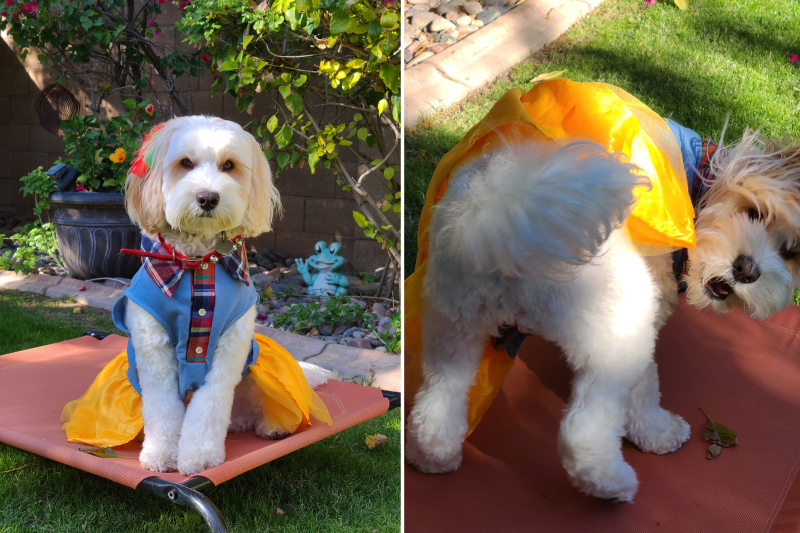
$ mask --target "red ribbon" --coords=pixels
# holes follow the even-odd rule
[[[128,249],[121,249],[119,253],[149,258],[176,263],[181,266],[181,268],[193,270],[202,267],[202,265],[210,261],[211,257],[215,257],[219,260],[224,260],[224,256],[215,250],[212,252],[201,257],[189,256],[177,251],[165,242],[159,232],[158,237],[167,254],[160,254],[138,250]],[[237,240],[241,239],[241,235],[237,235],[230,241],[236,243]]]

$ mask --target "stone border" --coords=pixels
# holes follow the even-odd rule
[[[404,98],[405,128],[412,128],[423,115],[438,111],[461,101],[471,93],[481,88],[528,57],[549,42],[553,41],[577,21],[597,7],[604,0],[528,0],[496,20],[439,53],[404,71]]]
[[[333,344],[262,325],[256,325],[256,331],[277,341],[298,360],[309,362],[339,373],[340,378],[368,381],[374,379],[372,386],[393,391],[401,391],[401,382],[400,355],[361,349]],[[40,294],[52,298],[71,297],[81,304],[110,311],[124,291],[100,284],[68,278],[38,274],[21,275],[10,271],[0,271],[0,289],[9,289]]]

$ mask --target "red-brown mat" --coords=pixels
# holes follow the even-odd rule
[[[633,504],[608,503],[581,494],[572,488],[555,449],[561,411],[569,392],[570,373],[557,347],[537,337],[526,340],[500,394],[464,447],[464,462],[457,472],[441,475],[425,475],[405,465],[405,531],[410,532],[532,531],[539,532],[762,532],[785,533],[800,531],[800,481],[796,481],[800,458],[800,307],[793,306],[763,322],[750,319],[739,310],[723,315],[692,309],[683,302],[660,334],[656,352],[664,407],[682,415],[693,426],[690,440],[677,452],[661,456],[643,453],[626,442],[622,453],[637,472],[640,486]],[[725,449],[719,458],[708,461],[703,435],[707,421],[698,408],[702,406],[718,421],[738,432],[741,445]]]
[[[125,348],[127,339],[113,334],[100,341],[88,336],[55,344],[0,356],[0,441],[106,478],[133,488],[146,478],[155,476],[178,483],[188,478],[177,473],[158,474],[142,469],[137,459],[119,459],[99,458],[77,450],[85,445],[68,443],[61,428],[60,414],[65,404],[83,394],[102,367]],[[385,413],[390,405],[379,389],[335,381],[331,381],[316,390],[327,406],[333,420],[332,427],[315,421],[310,427],[280,441],[267,441],[256,436],[253,431],[229,434],[226,441],[226,463],[199,474],[217,485],[247,471],[350,427]],[[121,456],[138,457],[140,442],[114,448]]]

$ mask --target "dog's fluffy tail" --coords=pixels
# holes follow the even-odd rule
[[[298,361],[298,363],[302,370],[311,388],[314,389],[326,383],[330,379],[334,380],[338,378],[338,373],[327,370],[314,364]]]
[[[597,255],[599,246],[627,219],[634,201],[633,189],[637,186],[649,186],[649,180],[622,154],[609,152],[595,142],[575,141],[560,147],[554,143],[530,143],[502,148],[464,166],[452,176],[445,196],[437,206],[435,217],[438,228],[432,248],[447,247],[447,253],[479,272],[501,274],[511,277],[545,277],[563,274],[568,265],[584,265]]]

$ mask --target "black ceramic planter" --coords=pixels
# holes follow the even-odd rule
[[[58,250],[73,277],[81,280],[109,277],[132,278],[141,265],[139,257],[119,254],[121,248],[139,249],[140,233],[138,228],[134,226],[125,211],[123,193],[65,192],[56,192],[49,197],[58,241]]]

